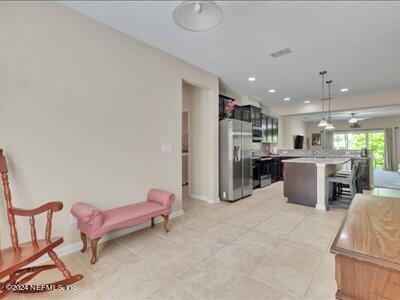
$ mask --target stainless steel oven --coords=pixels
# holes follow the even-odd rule
[[[260,127],[253,126],[253,131],[252,129],[253,137],[253,142],[261,142],[262,140],[262,128]]]
[[[271,183],[271,167],[272,159],[268,157],[262,157],[260,160],[260,187],[264,187],[270,185]]]
[[[261,179],[260,178],[260,158],[258,157],[253,157],[252,161],[253,169],[253,189],[259,188],[260,186]]]

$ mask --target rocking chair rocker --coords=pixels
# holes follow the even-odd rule
[[[53,249],[63,243],[63,238],[59,237],[51,238],[52,218],[53,212],[60,211],[63,207],[62,202],[51,202],[34,209],[29,210],[12,207],[12,204],[7,172],[8,172],[6,161],[1,148],[0,151],[0,171],[2,178],[5,199],[7,206],[8,223],[9,223],[12,246],[6,249],[0,250],[0,298],[4,297],[11,293],[37,293],[52,290],[72,284],[84,278],[79,274],[72,276]],[[65,279],[45,285],[45,288],[30,288],[26,286],[30,280],[43,271],[54,268],[58,268],[65,278]],[[15,223],[15,216],[24,216],[29,218],[31,237],[31,241],[25,243],[19,244],[17,231]],[[35,216],[47,211],[47,221],[44,239],[37,239],[35,224]],[[47,253],[55,264],[50,264],[31,267],[25,267]]]

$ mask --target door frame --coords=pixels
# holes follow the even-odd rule
[[[189,197],[191,194],[191,150],[191,128],[190,123],[191,117],[191,112],[190,108],[186,109],[182,109],[182,115],[185,113],[189,114],[188,115],[188,120],[187,118],[188,126],[188,149],[189,147],[188,154],[188,172],[187,176],[188,184],[188,191]],[[181,129],[181,138],[182,140],[183,129]],[[182,145],[181,147],[181,153],[183,152]],[[181,186],[183,186],[182,183],[182,178],[181,181]]]

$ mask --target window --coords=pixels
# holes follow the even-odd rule
[[[345,133],[335,133],[334,136],[334,149],[341,150],[345,150],[346,148],[346,140]]]
[[[366,139],[367,141],[366,134],[367,133],[347,133],[347,149],[350,150],[359,150],[363,148],[367,148]]]
[[[384,147],[385,143],[384,138],[384,132],[381,130],[370,130],[368,131],[360,131],[338,132],[334,132],[334,149],[339,150],[359,150],[363,148],[366,148],[373,152],[374,161],[374,169],[383,169],[384,165]]]
[[[374,158],[374,169],[383,169],[384,167],[384,153],[385,139],[385,135],[383,131],[379,131],[381,132],[369,132],[368,135],[369,146],[368,149],[369,149],[373,152]]]

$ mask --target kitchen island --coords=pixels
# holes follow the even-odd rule
[[[344,168],[346,164],[350,162],[351,158],[307,158],[298,158],[283,160],[284,166],[284,196],[288,199],[288,203],[292,203],[314,207],[317,209],[326,210],[329,198],[327,177],[332,174]]]

